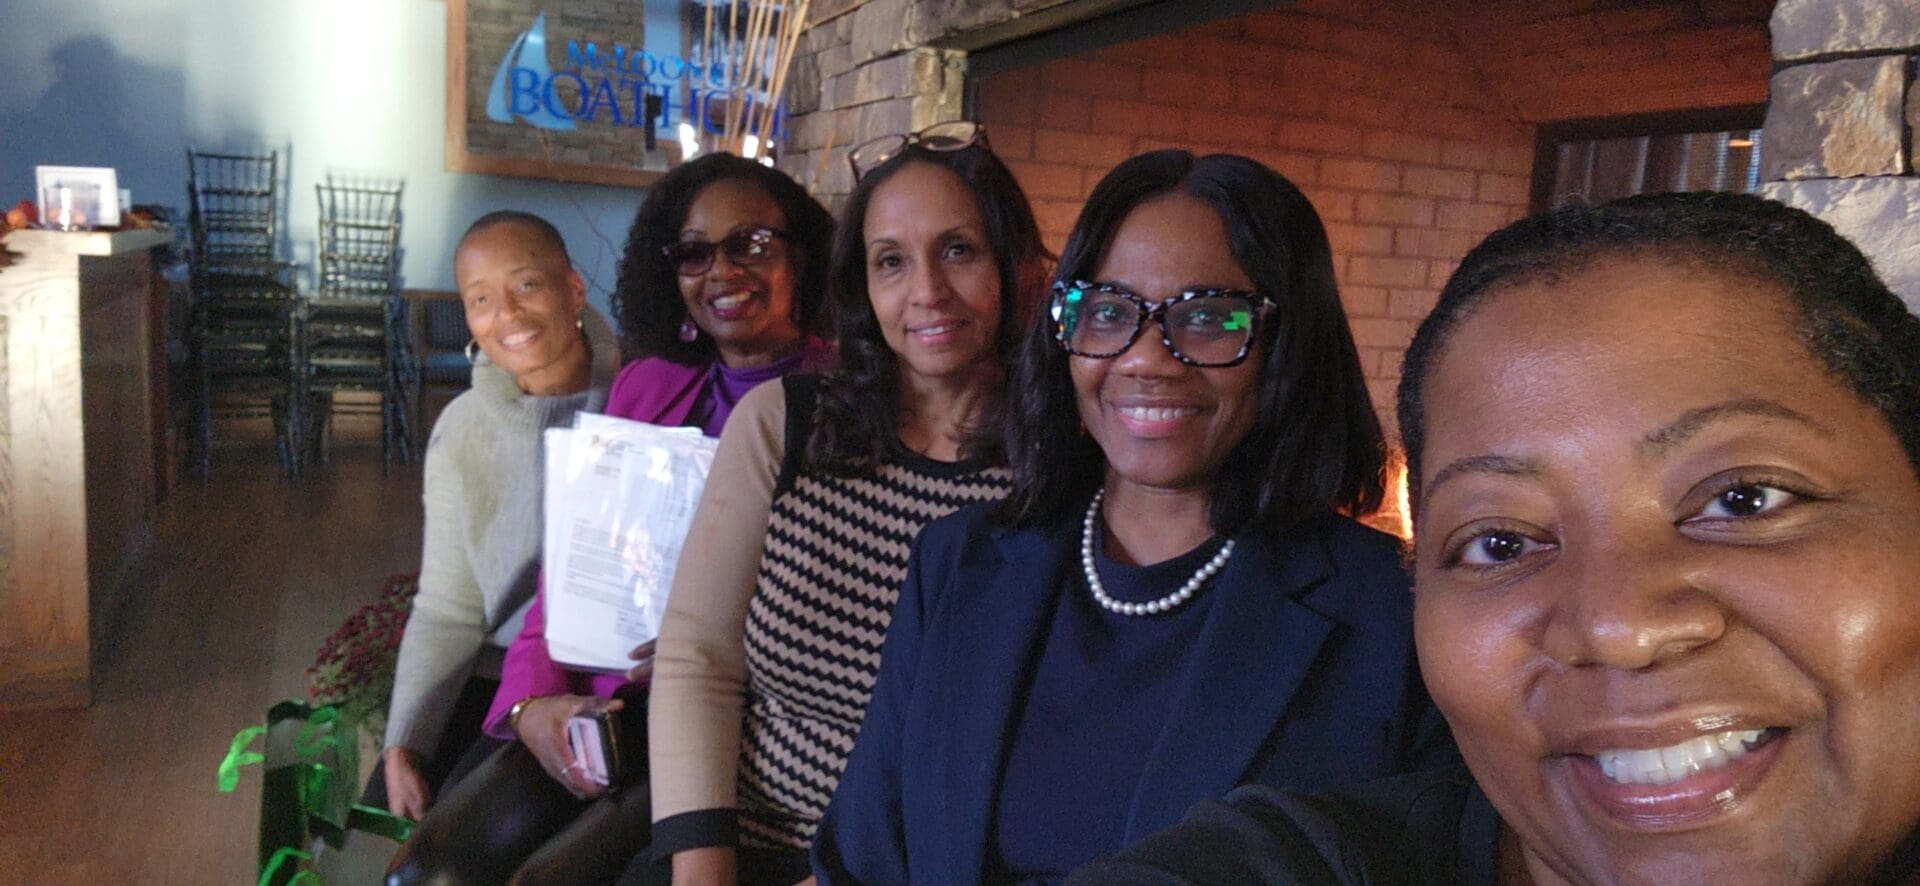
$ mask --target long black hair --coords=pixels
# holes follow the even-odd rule
[[[1864,401],[1885,416],[1916,472],[1920,472],[1920,321],[1882,281],[1859,249],[1825,222],[1801,210],[1755,196],[1717,191],[1634,196],[1598,206],[1573,206],[1524,219],[1494,233],[1467,254],[1413,338],[1404,361],[1396,408],[1407,453],[1410,501],[1419,502],[1421,449],[1424,441],[1426,380],[1452,332],[1491,293],[1527,282],[1548,281],[1576,273],[1597,260],[1620,256],[1700,263],[1778,284],[1794,311],[1799,342]]]
[[[1174,192],[1186,193],[1215,209],[1227,230],[1231,252],[1256,289],[1278,306],[1259,327],[1260,390],[1255,424],[1233,450],[1209,491],[1209,516],[1213,531],[1229,535],[1251,525],[1275,534],[1338,509],[1358,516],[1378,509],[1383,497],[1384,439],[1337,290],[1329,244],[1319,216],[1305,196],[1282,175],[1246,157],[1222,154],[1199,157],[1179,149],[1139,155],[1120,164],[1098,183],[1073,228],[1056,273],[1057,279],[1092,278],[1124,218],[1143,202]],[[1019,525],[1063,519],[1103,482],[1105,458],[1093,440],[1082,432],[1067,354],[1055,339],[1047,305],[1040,305],[1029,328],[1009,387],[1016,392],[1004,426],[1005,446],[1014,475],[1014,491],[994,514],[1003,523]]]
[[[656,182],[643,201],[630,228],[611,301],[614,322],[639,356],[660,357],[691,367],[712,361],[717,355],[711,336],[702,335],[692,342],[681,342],[679,332],[688,315],[680,292],[678,274],[661,251],[676,241],[696,199],[709,185],[734,179],[758,184],[771,198],[783,214],[790,258],[797,280],[795,299],[797,325],[804,333],[821,334],[825,327],[824,297],[833,226],[831,214],[785,173],[732,154],[714,153],[684,163]]]
[[[902,451],[897,432],[899,359],[887,344],[873,310],[867,286],[865,216],[874,192],[906,165],[922,162],[954,172],[976,197],[1001,285],[1001,314],[994,334],[992,358],[999,367],[1009,363],[1018,345],[1022,319],[1044,286],[1048,256],[1025,194],[1007,167],[982,143],[951,151],[932,151],[916,143],[864,175],[850,196],[836,235],[830,279],[839,360],[822,385],[808,455],[809,465],[831,473],[848,474],[866,470]],[[1005,393],[996,388],[983,404],[975,430],[962,445],[962,455],[971,459],[1000,460],[997,428]]]

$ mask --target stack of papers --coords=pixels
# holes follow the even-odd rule
[[[712,463],[716,442],[695,428],[667,428],[604,415],[581,414],[573,428],[551,428],[545,432],[546,485],[543,568],[548,656],[557,663],[590,670],[623,671],[632,665],[628,655],[633,648],[657,636],[679,555]]]

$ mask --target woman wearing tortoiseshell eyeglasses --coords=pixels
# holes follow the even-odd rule
[[[1177,821],[1188,806],[1241,784],[1336,785],[1450,760],[1451,745],[1419,682],[1413,655],[1410,596],[1397,541],[1343,516],[1373,510],[1383,498],[1383,440],[1336,290],[1327,238],[1309,201],[1280,175],[1242,157],[1161,151],[1126,160],[1095,188],[1066,245],[1050,300],[1034,317],[1010,385],[1019,394],[1004,429],[1015,489],[999,507],[970,509],[930,525],[917,542],[862,731],[814,845],[814,870],[822,883],[1053,883],[1085,862]]]

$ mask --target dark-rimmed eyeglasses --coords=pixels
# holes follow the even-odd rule
[[[931,151],[955,151],[986,142],[986,132],[980,124],[969,121],[950,121],[933,125],[913,133],[881,136],[853,148],[847,156],[856,181],[911,146],[916,145]]]
[[[691,277],[704,274],[712,267],[716,254],[724,254],[731,263],[740,266],[752,266],[760,264],[772,257],[774,241],[789,237],[784,231],[767,227],[749,227],[734,231],[717,241],[695,240],[681,240],[662,248],[663,254],[679,275]]]
[[[1256,327],[1273,304],[1266,298],[1247,290],[1205,288],[1187,289],[1161,302],[1151,302],[1118,284],[1077,280],[1055,282],[1052,287],[1051,316],[1055,324],[1055,337],[1065,350],[1077,356],[1099,359],[1116,357],[1132,346],[1150,320],[1159,324],[1162,341],[1176,360],[1201,368],[1231,367],[1243,361],[1251,349]]]

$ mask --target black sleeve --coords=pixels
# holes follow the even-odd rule
[[[816,407],[820,377],[813,374],[794,374],[781,377],[786,412],[782,457],[773,492],[775,499],[791,489],[805,465],[808,446],[812,433],[814,412]]]
[[[1389,886],[1435,883],[1493,883],[1499,819],[1462,766],[1415,773],[1347,787],[1309,797],[1264,786],[1240,787],[1221,800],[1197,804],[1180,824],[1142,840],[1113,857],[1080,869],[1069,880],[1070,885],[1121,884],[1204,886],[1235,884],[1343,884]]]
[[[705,847],[729,847],[737,845],[737,823],[735,809],[709,809],[692,811],[671,816],[653,823],[649,851],[656,860],[666,861],[676,852]]]
[[[1337,841],[1337,834],[1322,834],[1319,841],[1311,831],[1328,825],[1310,810],[1300,807],[1295,796],[1266,786],[1249,786],[1231,792],[1224,800],[1198,803],[1178,825],[1142,840],[1112,858],[1097,861],[1074,872],[1066,882],[1071,886],[1134,884],[1145,886],[1222,886],[1229,884],[1371,884],[1364,871],[1343,870],[1337,858],[1328,858],[1317,843]]]

